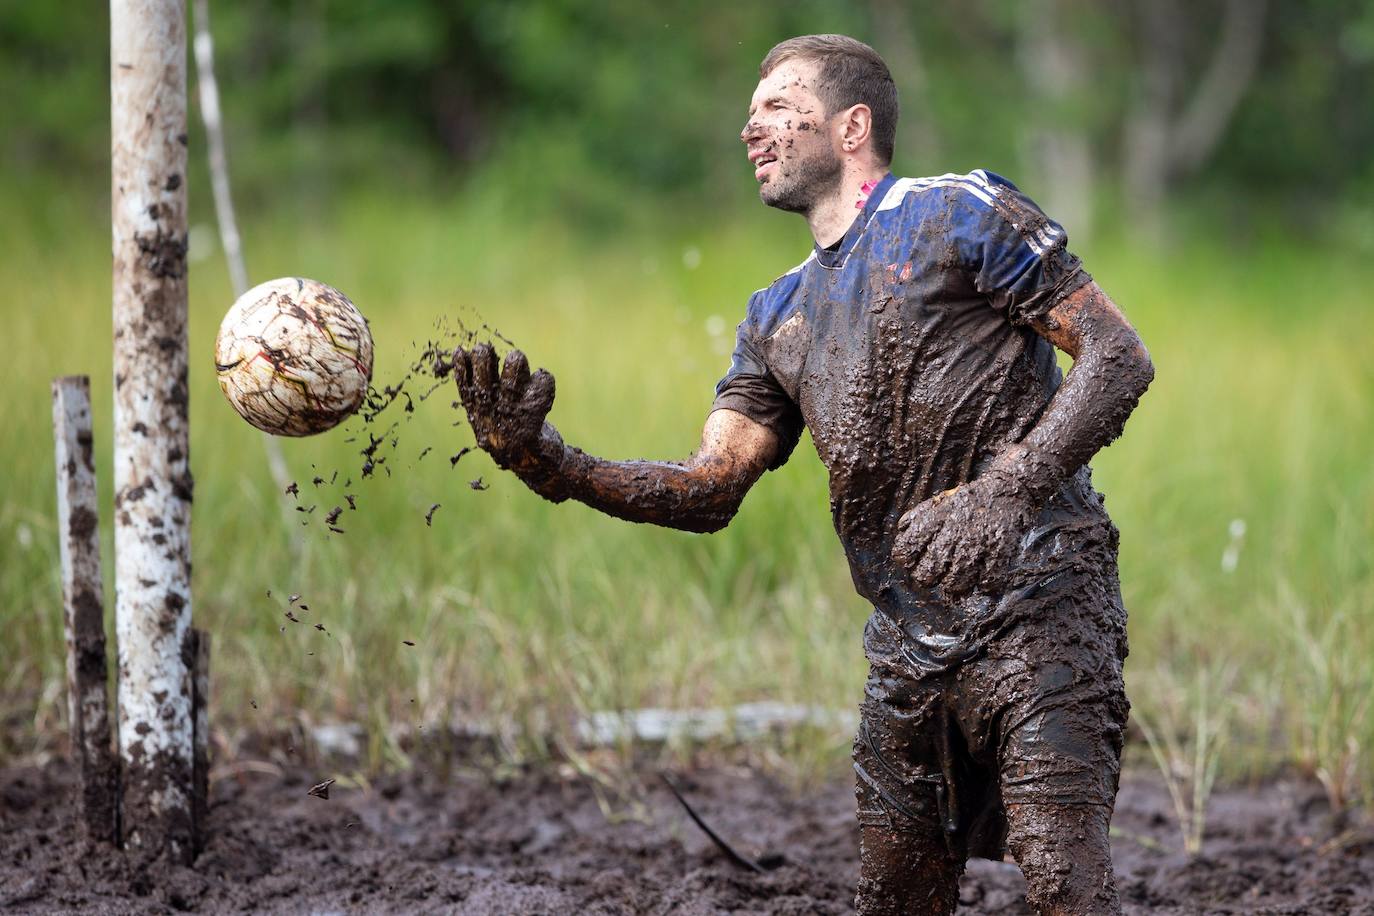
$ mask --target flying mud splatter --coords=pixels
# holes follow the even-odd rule
[[[434,336],[422,343],[412,342],[413,353],[400,380],[370,387],[359,410],[349,422],[347,443],[358,444],[358,465],[341,475],[339,469],[322,470],[313,465],[305,497],[300,483],[292,481],[283,494],[293,500],[303,526],[309,526],[315,518],[315,509],[333,506],[320,515],[329,534],[344,535],[347,530],[341,523],[345,503],[349,512],[359,510],[355,483],[391,478],[403,461],[403,434],[421,406],[448,387],[453,371],[452,354],[457,347],[471,348],[475,343],[498,341],[511,347],[515,345],[497,330],[484,323],[471,328],[459,320],[439,319],[434,324]],[[412,466],[436,449],[434,444],[422,443],[407,466]],[[475,448],[465,445],[447,459],[452,469]],[[462,425],[461,403],[455,398],[449,399],[447,406],[458,413],[451,426]],[[471,490],[480,491],[487,489],[480,477],[466,482]],[[433,527],[435,504],[422,516],[427,527]]]

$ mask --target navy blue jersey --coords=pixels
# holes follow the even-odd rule
[[[1044,590],[1074,557],[1078,530],[1096,529],[1085,542],[1100,543],[1109,523],[1084,469],[1066,483],[1025,538],[1007,594],[972,596],[956,607],[912,590],[890,555],[899,516],[923,500],[976,477],[981,465],[1020,439],[1034,426],[1062,380],[1051,344],[1030,327],[1090,278],[1066,247],[1066,233],[1004,178],[982,170],[929,178],[883,178],[836,249],[817,248],[803,263],[751,297],[728,372],[718,385],[714,407],[735,410],[771,428],[782,442],[775,466],[786,461],[805,426],[829,472],[832,514],[859,592],[915,639],[917,669],[942,668],[977,647],[975,637],[1010,623],[1019,590]]]

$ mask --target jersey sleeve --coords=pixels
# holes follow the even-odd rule
[[[974,210],[977,229],[966,238],[966,263],[974,275],[975,286],[1014,326],[1025,326],[1047,314],[1075,290],[1092,280],[1077,257],[1067,250],[1067,234],[1062,226],[1046,216],[1039,207],[1008,181],[994,174],[980,171],[971,173],[966,200]]]
[[[777,454],[768,470],[775,470],[787,461],[799,440],[804,424],[799,408],[783,389],[759,352],[752,316],[748,314],[737,330],[736,343],[729,369],[717,385],[712,410],[729,409],[738,412],[767,427],[777,435],[779,443]]]

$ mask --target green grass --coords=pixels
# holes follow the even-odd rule
[[[725,533],[700,537],[613,521],[578,505],[548,506],[476,454],[451,470],[446,457],[471,441],[440,395],[403,428],[395,477],[362,482],[343,537],[325,538],[322,524],[303,527],[267,474],[260,437],[223,403],[210,366],[213,335],[230,298],[218,251],[192,268],[192,461],[196,479],[194,616],[215,634],[213,719],[230,749],[246,732],[302,721],[360,720],[373,730],[372,763],[399,762],[404,750],[386,735],[455,717],[500,723],[511,756],[541,755],[579,709],[715,705],[758,699],[854,707],[865,671],[859,639],[867,608],[854,593],[828,516],[825,475],[809,445],[759,484]],[[1122,440],[1094,461],[1095,478],[1121,531],[1123,587],[1131,618],[1130,695],[1152,724],[1188,740],[1200,685],[1207,685],[1209,722],[1224,717],[1223,773],[1246,776],[1291,763],[1321,777],[1347,802],[1367,795],[1372,778],[1374,476],[1373,337],[1365,315],[1374,270],[1314,245],[1215,242],[1150,253],[1108,238],[1084,252],[1095,275],[1135,321],[1155,358],[1158,377]],[[378,346],[377,380],[394,379],[438,315],[481,313],[559,379],[553,418],[570,442],[608,457],[684,457],[692,450],[748,293],[802,258],[807,242],[800,221],[752,210],[713,226],[672,215],[608,237],[547,217],[521,225],[492,193],[436,201],[358,193],[326,213],[272,212],[245,225],[252,276],[310,275],[342,287],[370,318]],[[0,234],[7,353],[0,528],[1,713],[22,725],[10,754],[46,741],[61,718],[62,655],[48,392],[53,375],[92,374],[108,559],[110,352],[108,241],[104,210],[55,195],[16,195]],[[282,445],[306,497],[312,467],[357,472],[357,450],[338,432]],[[297,591],[333,636],[285,622],[279,601]],[[847,735],[820,733],[785,751],[796,758],[845,752]],[[1233,518],[1247,526],[1234,573],[1221,569]],[[492,486],[482,493],[466,485],[479,474]]]

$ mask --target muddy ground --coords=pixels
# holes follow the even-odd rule
[[[306,794],[322,773],[281,774],[268,768],[226,767],[212,788],[211,839],[195,868],[139,870],[118,856],[84,849],[73,820],[71,772],[63,765],[0,769],[0,912],[156,913],[169,912],[576,914],[669,913],[825,914],[849,912],[857,873],[857,838],[849,782],[840,775],[816,791],[798,795],[754,768],[719,763],[675,775],[704,818],[747,855],[782,854],[786,864],[762,875],[733,866],[687,818],[661,781],[648,769],[615,786],[639,784],[642,789],[619,797],[566,769],[526,773],[498,783],[473,774],[440,781],[421,772],[382,778],[365,788],[332,786],[328,800]],[[1367,820],[1335,824],[1316,786],[1280,781],[1259,790],[1223,790],[1214,797],[1203,852],[1192,860],[1182,855],[1167,793],[1153,774],[1135,770],[1124,778],[1114,826],[1114,858],[1127,913],[1374,913],[1374,835]],[[963,884],[961,913],[1024,913],[1023,885],[1015,865],[975,860]]]

